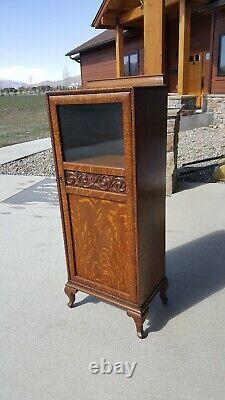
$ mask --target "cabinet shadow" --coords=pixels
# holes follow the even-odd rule
[[[213,233],[181,246],[168,251],[166,255],[167,275],[169,281],[168,300],[168,304],[164,306],[157,297],[150,305],[148,320],[149,328],[146,329],[148,333],[161,330],[166,325],[168,321],[212,295],[225,287],[225,230],[221,230]]]
[[[158,294],[150,305],[147,320],[148,327],[146,329],[146,333],[155,332],[160,330],[172,319],[215,293],[225,287],[225,230],[221,230],[213,233],[168,251],[166,255],[167,275],[169,281],[168,300],[168,305],[162,305]],[[90,303],[98,304],[101,300],[93,296],[88,296],[80,301],[75,303],[75,307]]]

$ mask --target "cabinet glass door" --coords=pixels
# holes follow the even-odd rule
[[[121,103],[101,103],[97,104],[69,104],[57,105],[57,110],[63,158],[63,162],[72,162],[97,166],[120,167],[124,167],[124,151],[123,128],[123,112]]]

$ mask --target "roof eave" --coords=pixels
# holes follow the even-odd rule
[[[72,50],[66,54],[65,55],[65,56],[69,56],[69,57],[73,56],[77,54],[79,54],[93,50],[97,48],[102,47],[108,44],[113,43],[115,42],[115,38],[111,38],[113,39],[109,39],[97,44],[98,45],[88,47],[82,50],[83,49],[81,49],[77,51],[76,49]]]
[[[104,28],[108,29],[108,27],[105,27],[101,25],[101,18],[104,11],[107,7],[110,0],[103,0],[103,1],[93,21],[91,26],[97,29],[99,28],[104,29]]]
[[[215,0],[215,2],[211,3],[209,3],[203,6],[196,10],[197,13],[201,13],[214,11],[215,9],[220,8],[224,8],[225,6],[225,0]]]

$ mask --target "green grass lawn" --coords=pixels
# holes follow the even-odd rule
[[[15,96],[0,96],[0,147],[6,146],[27,141],[44,138],[49,136],[49,131],[45,99],[44,95],[19,95]]]

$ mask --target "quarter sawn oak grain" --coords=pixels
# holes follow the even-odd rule
[[[59,195],[68,273],[68,281],[64,290],[69,299],[68,307],[73,307],[75,300],[75,294],[79,290],[127,310],[128,315],[134,320],[139,338],[145,338],[143,324],[147,316],[149,303],[158,292],[165,305],[167,301],[166,293],[168,284],[165,274],[165,200],[167,93],[160,77],[152,77],[150,87],[148,83],[139,85],[139,80],[122,80],[125,86],[121,88],[121,80],[118,80],[118,88],[115,79],[111,88],[52,93],[47,94],[49,116]],[[113,163],[104,165],[106,158],[102,157],[102,164],[84,162],[64,162],[60,126],[57,110],[57,105],[86,104],[106,104],[109,103],[120,103],[122,108],[122,123],[124,154],[122,163],[115,158]]]

